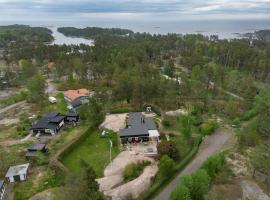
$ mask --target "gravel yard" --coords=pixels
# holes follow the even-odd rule
[[[125,124],[127,116],[127,113],[122,113],[124,114],[112,114],[106,115],[106,117],[104,121],[100,126],[100,128],[110,129],[114,131],[114,132],[118,132],[121,129],[125,128]]]
[[[132,196],[133,198],[137,197],[149,187],[151,179],[157,172],[158,168],[156,162],[152,159],[139,154],[136,154],[135,151],[123,151],[114,159],[112,163],[108,165],[105,169],[103,178],[97,179],[98,184],[99,182],[100,190],[107,196],[112,198],[112,200],[123,200],[128,196]],[[137,178],[125,184],[120,185],[123,181],[123,177],[122,175],[126,165],[131,163],[135,163],[143,160],[149,160],[152,164],[144,169],[144,172]]]

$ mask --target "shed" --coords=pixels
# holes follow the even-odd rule
[[[44,153],[47,151],[46,146],[46,144],[38,143],[36,144],[34,144],[29,147],[28,147],[27,151],[28,150],[26,154],[25,153],[25,157],[28,159],[33,158],[36,156],[36,152],[39,152],[37,151]]]
[[[78,114],[76,113],[69,113],[65,115],[65,122],[69,123],[78,122],[79,120],[80,119]]]
[[[10,183],[18,182],[23,181],[25,181],[26,180],[29,166],[29,163],[24,164],[10,167],[5,177],[7,178]]]

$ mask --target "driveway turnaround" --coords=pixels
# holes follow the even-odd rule
[[[226,143],[230,138],[231,134],[225,130],[219,129],[213,135],[209,136],[205,139],[199,152],[195,159],[188,165],[186,167],[179,175],[168,184],[165,189],[155,197],[154,200],[168,200],[172,191],[176,188],[179,183],[180,179],[181,176],[190,174],[199,169],[203,162],[210,156],[216,153],[221,150],[222,150]]]

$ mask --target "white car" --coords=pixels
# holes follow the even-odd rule
[[[50,98],[49,96],[49,102],[53,104],[57,102],[57,99],[56,98],[51,96]]]

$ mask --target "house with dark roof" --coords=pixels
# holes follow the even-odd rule
[[[0,180],[0,200],[4,200],[5,192],[6,190],[5,185],[5,181],[1,179]]]
[[[31,129],[32,133],[37,134],[49,134],[54,135],[59,132],[62,127],[63,127],[64,123],[65,116],[60,115],[60,113],[54,112],[50,112],[52,113],[48,113],[44,116],[36,123],[33,125]]]
[[[158,141],[159,137],[159,133],[157,129],[156,125],[152,117],[145,117],[142,113],[136,112],[132,113],[129,113],[128,116],[127,122],[127,126],[125,129],[121,129],[120,132],[120,136],[122,143],[133,142],[146,142],[150,140],[157,141]]]
[[[39,152],[45,153],[47,152],[46,145],[47,144],[38,143],[36,144],[34,144],[28,147],[27,152],[25,155],[26,158],[28,159],[35,158],[38,151]]]

